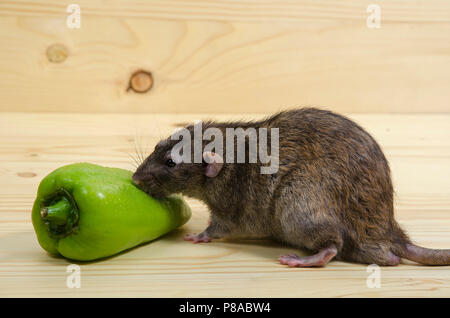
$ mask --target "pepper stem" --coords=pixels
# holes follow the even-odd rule
[[[69,235],[74,229],[78,220],[78,213],[77,208],[73,200],[67,192],[68,191],[60,191],[40,207],[40,215],[42,219],[48,227],[50,234],[54,237],[63,237]]]
[[[56,225],[63,225],[67,223],[73,208],[69,201],[64,197],[63,197],[54,204],[47,207],[43,207],[40,212],[42,218],[50,222],[52,222]]]

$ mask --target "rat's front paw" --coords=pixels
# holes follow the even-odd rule
[[[185,241],[192,241],[195,243],[207,242],[211,242],[211,238],[206,234],[203,232],[199,234],[187,234],[184,238]]]

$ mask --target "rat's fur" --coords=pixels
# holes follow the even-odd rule
[[[159,143],[152,154],[138,168],[133,178],[149,194],[162,197],[177,191],[205,202],[211,211],[211,224],[197,239],[245,237],[258,238],[266,237],[315,252],[331,246],[337,250],[336,259],[361,263],[384,265],[397,265],[402,257],[425,264],[436,265],[450,264],[450,251],[425,249],[412,244],[409,238],[394,219],[393,202],[393,189],[388,162],[376,141],[364,130],[354,122],[338,114],[313,108],[303,108],[279,113],[265,120],[250,122],[204,123],[203,128],[214,127],[221,129],[225,133],[225,128],[279,128],[279,171],[274,174],[260,174],[260,163],[254,164],[249,163],[237,164],[224,163],[220,172],[215,178],[205,176],[206,163],[193,164],[182,163],[170,168],[164,165],[174,144],[178,142],[168,139]]]

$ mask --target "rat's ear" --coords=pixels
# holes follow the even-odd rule
[[[204,152],[203,154],[203,158],[207,165],[205,169],[205,175],[212,178],[217,176],[221,170],[223,166],[223,158],[219,155],[217,153],[211,152]]]

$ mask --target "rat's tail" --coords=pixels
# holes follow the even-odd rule
[[[411,243],[407,243],[400,249],[398,249],[396,254],[401,257],[412,261],[426,265],[450,265],[450,249],[432,249],[421,247]]]

